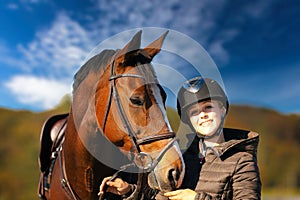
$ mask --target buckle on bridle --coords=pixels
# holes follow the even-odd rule
[[[153,168],[154,164],[154,161],[152,157],[147,153],[143,152],[140,152],[136,154],[133,161],[134,161],[135,164],[140,170],[145,171],[151,171],[154,167]]]

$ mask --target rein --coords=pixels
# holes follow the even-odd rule
[[[174,143],[176,141],[174,132],[170,132],[157,135],[153,136],[148,136],[144,138],[138,139],[126,115],[120,99],[120,96],[116,84],[116,80],[120,78],[130,77],[133,78],[138,78],[145,79],[145,77],[141,75],[135,74],[115,74],[115,69],[114,71],[115,66],[114,59],[111,65],[109,82],[110,80],[110,93],[108,99],[108,105],[104,117],[102,128],[103,132],[105,128],[106,122],[112,101],[113,98],[115,101],[124,127],[133,144],[134,149],[136,153],[133,159],[131,158],[132,163],[123,166],[111,177],[110,181],[114,180],[121,171],[125,171],[129,166],[137,166],[142,174],[153,171],[154,169],[167,151]],[[141,151],[139,146],[145,144],[150,143],[164,139],[172,139],[160,152],[154,159],[147,153]],[[151,161],[146,166],[142,164],[142,165],[137,164],[139,160],[141,160],[146,157]],[[137,186],[138,189],[141,188],[142,180],[141,182],[142,177],[139,175]],[[99,195],[99,200],[103,199],[103,195]]]

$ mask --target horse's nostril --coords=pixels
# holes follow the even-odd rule
[[[168,173],[168,177],[170,184],[173,190],[174,189],[175,189],[177,184],[178,178],[179,180],[179,175],[178,171],[174,169],[170,169]]]

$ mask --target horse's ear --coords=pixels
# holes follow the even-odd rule
[[[127,53],[136,50],[140,49],[141,41],[141,39],[142,29],[135,34],[131,40],[123,49],[119,50],[117,54],[116,53],[115,62],[116,66],[118,64],[124,63],[125,59],[126,52]]]
[[[152,60],[153,58],[156,54],[160,52],[161,48],[166,36],[167,35],[169,31],[166,31],[165,33],[156,40],[150,44],[146,47],[144,49],[148,54],[151,58]]]

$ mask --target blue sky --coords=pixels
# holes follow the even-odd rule
[[[0,63],[1,67],[0,82],[0,107],[15,109],[26,109],[34,111],[42,111],[56,105],[64,94],[70,93],[73,76],[89,54],[100,42],[121,32],[132,29],[143,27],[160,27],[177,31],[188,36],[203,46],[217,65],[222,77],[231,104],[246,104],[274,109],[283,113],[300,113],[300,55],[300,2],[296,0],[266,0],[262,1],[250,0],[239,1],[211,0],[188,0],[184,1],[176,0],[161,1],[157,0],[148,1],[144,0],[78,0],[74,1],[60,0],[2,0],[0,4]]]

